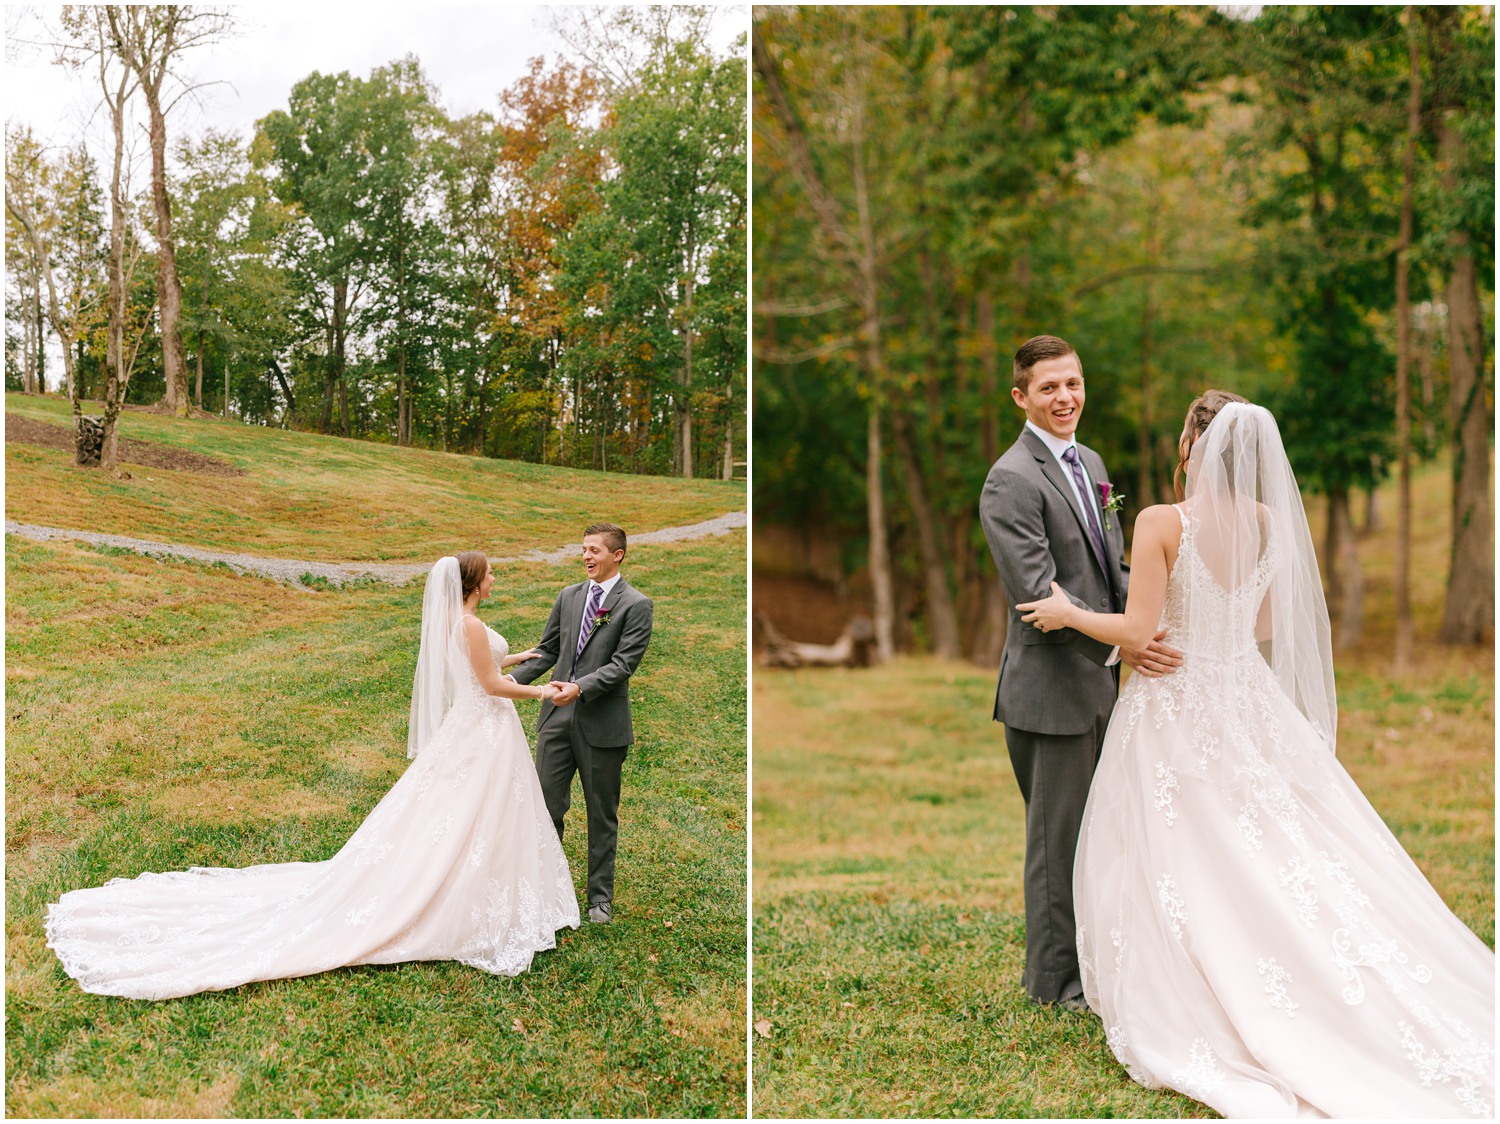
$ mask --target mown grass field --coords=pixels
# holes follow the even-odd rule
[[[122,417],[120,435],[213,456],[248,470],[248,476],[232,478],[126,465],[129,481],[75,466],[59,451],[17,443],[6,444],[6,518],[22,523],[86,530],[224,550],[320,561],[421,561],[471,546],[501,557],[569,542],[601,511],[622,527],[644,530],[695,522],[745,507],[746,483],[634,477],[458,455],[256,427],[211,419],[189,421],[129,410]],[[6,394],[6,411],[42,421],[72,425],[66,399]],[[85,404],[85,412],[102,413],[102,406]]]
[[[1194,1117],[1214,1114],[1187,1097],[1134,1085],[1109,1053],[1099,1019],[1030,1006],[1020,986],[1024,941],[1022,884],[1023,808],[998,726],[991,721],[994,669],[905,657],[878,669],[756,673],[753,691],[754,1013],[770,1030],[754,1041],[752,1109],[755,1116]],[[1394,495],[1381,496],[1385,525],[1360,544],[1366,562],[1368,630],[1363,648],[1336,656],[1340,758],[1451,908],[1494,947],[1494,670],[1492,649],[1446,648],[1433,642],[1446,581],[1447,477],[1431,467],[1419,476],[1413,590],[1419,638],[1415,672],[1397,682],[1391,675]]]
[[[656,601],[654,642],[632,687],[638,740],[625,765],[615,924],[562,932],[559,946],[514,980],[443,962],[351,969],[152,1004],[83,994],[61,971],[41,932],[44,906],[65,890],[147,870],[319,859],[332,855],[404,768],[406,715],[419,635],[422,583],[309,592],[203,565],[172,563],[71,543],[6,538],[6,1110],[8,1116],[736,1116],[745,1113],[745,533],[631,550],[625,572]],[[532,473],[554,498],[558,524],[529,529],[518,496],[494,501],[519,546],[562,546],[609,502],[578,493],[575,475],[635,494],[626,525],[641,531],[738,506],[722,485],[666,488],[659,508],[639,482],[513,466],[459,465],[452,470],[511,481]],[[481,614],[518,646],[538,640],[554,595],[579,569],[538,563],[504,568]],[[164,487],[160,507],[173,522],[152,531],[125,520],[109,530],[181,541],[192,507]],[[581,798],[576,799],[565,848],[581,889],[585,864]],[[154,418],[149,422],[185,442],[219,426]],[[268,550],[275,521],[261,518],[238,544]],[[477,499],[458,497],[445,517],[488,519]],[[208,514],[192,541],[217,546],[215,515]],[[299,551],[313,536],[307,521],[286,533]],[[469,527],[452,548],[493,542]],[[7,487],[39,488],[40,473],[25,481],[12,467]],[[371,492],[359,504],[400,526]],[[74,484],[50,501],[73,511]],[[49,465],[52,479],[71,479],[67,466]],[[297,437],[259,432],[276,446]],[[200,451],[228,455],[206,439]]]

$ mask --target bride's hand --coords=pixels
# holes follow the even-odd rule
[[[524,662],[539,657],[541,653],[536,648],[532,648],[519,653],[513,654],[512,658],[517,662]]]
[[[1016,605],[1016,609],[1022,613],[1022,621],[1031,624],[1045,633],[1067,627],[1069,616],[1075,607],[1057,582],[1051,582],[1052,595],[1042,600]]]

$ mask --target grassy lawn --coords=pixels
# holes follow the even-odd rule
[[[657,602],[654,642],[633,686],[637,739],[625,766],[615,924],[571,931],[515,980],[444,962],[350,969],[152,1004],[83,994],[62,972],[41,933],[44,905],[68,889],[149,870],[328,858],[405,768],[405,726],[419,634],[422,583],[309,593],[211,566],[167,562],[71,543],[6,538],[6,1109],[9,1116],[736,1116],[745,1113],[745,532],[720,538],[632,549],[625,573]],[[642,531],[735,508],[743,496],[720,485],[636,481],[369,448],[370,472],[387,472],[396,507],[383,507],[359,464],[367,446],[254,430],[275,449],[258,497],[319,490],[295,480],[296,440],[331,450],[326,462],[305,453],[312,477],[344,486],[348,506],[405,533],[401,505],[451,487],[443,506],[472,523],[433,525],[402,540],[398,557],[428,549],[424,536],[452,536],[444,546],[558,545],[576,537],[585,514],[608,510]],[[217,526],[218,508],[195,516],[189,498],[165,486],[146,504],[161,526],[77,518],[73,524],[147,537],[309,554],[323,529],[257,515],[235,530]],[[576,565],[506,567],[481,613],[517,646],[537,641],[557,588],[578,578]],[[39,493],[41,479],[63,480],[50,503],[9,517],[58,523],[80,494],[116,486],[55,463],[28,479],[12,465],[7,486]],[[213,423],[127,418],[135,437],[208,432]],[[580,797],[565,846],[580,888],[586,864]],[[523,490],[548,498],[550,516],[533,518]],[[577,479],[606,479],[612,491],[582,496]],[[333,533],[324,557],[355,557]],[[231,457],[228,438],[197,447]]]
[[[493,556],[512,556],[531,548],[552,548],[574,540],[582,527],[602,516],[632,531],[698,522],[746,506],[746,483],[643,478],[403,448],[213,420],[184,420],[127,410],[119,425],[122,437],[171,445],[224,460],[247,470],[247,476],[231,478],[125,465],[132,478],[126,481],[73,465],[64,451],[16,443],[6,444],[6,518],[14,521],[273,556],[322,561],[423,561],[460,548],[482,548]],[[70,426],[70,405],[64,398],[6,394],[6,412]]]
[[[754,687],[754,1020],[769,1020],[769,1034],[754,1039],[753,1109],[756,1116],[1192,1117],[1213,1114],[1187,1097],[1135,1086],[1108,1051],[1098,1018],[1032,1008],[1020,987],[1024,942],[1022,883],[1023,809],[998,726],[991,722],[994,670],[913,657],[871,670],[756,672]],[[1390,674],[1393,497],[1382,496],[1387,522],[1361,544],[1367,570],[1367,644],[1336,657],[1340,710],[1339,757],[1452,909],[1488,943],[1494,944],[1494,675],[1491,649],[1450,649],[1433,643],[1446,576],[1446,476],[1430,469],[1419,478],[1413,589],[1419,639],[1415,672],[1398,682]]]

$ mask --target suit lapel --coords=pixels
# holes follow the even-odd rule
[[[1080,448],[1080,460],[1090,486],[1089,500],[1093,503],[1096,515],[1100,521],[1101,532],[1105,538],[1106,549],[1108,549],[1111,531],[1106,528],[1106,522],[1099,490],[1099,484],[1105,477],[1102,460],[1090,450]],[[1123,609],[1124,599],[1121,595],[1117,566],[1105,565],[1105,573],[1116,602]],[[1097,462],[1097,467],[1088,463],[1091,460]]]
[[[1108,580],[1108,568],[1104,560],[1099,558],[1084,513],[1080,507],[1073,488],[1066,478],[1063,469],[1046,445],[1028,428],[1022,431],[1029,447],[1040,466],[1041,472],[1060,494],[1073,514],[1086,547]]]
[[[609,612],[614,610],[617,606],[627,583],[622,576],[607,595],[601,607],[601,612]],[[582,651],[587,651],[589,645],[600,631],[600,626],[595,626],[584,642],[583,650],[579,652],[578,659],[582,657]],[[579,628],[582,624],[582,611],[580,608],[579,621]],[[576,630],[575,632],[575,646],[576,644]]]
[[[565,647],[568,663],[568,670],[570,678],[576,665],[578,635],[580,630],[588,583],[584,582],[572,590],[569,601],[564,602],[562,618],[562,630],[566,638]]]

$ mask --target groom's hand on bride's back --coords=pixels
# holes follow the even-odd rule
[[[1174,672],[1182,664],[1182,655],[1180,651],[1161,642],[1167,633],[1163,630],[1158,632],[1151,642],[1143,649],[1120,648],[1120,660],[1138,673],[1150,677],[1160,677]]]

